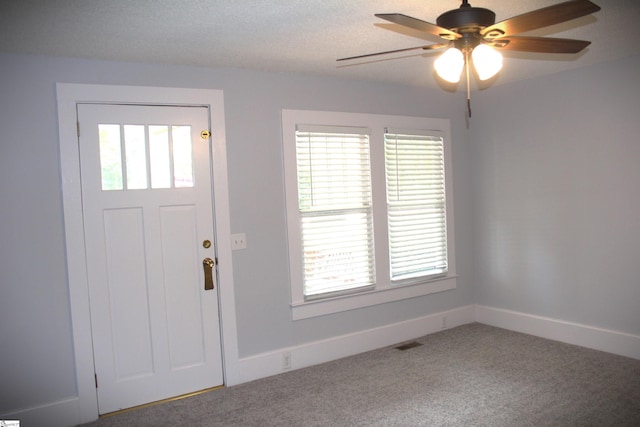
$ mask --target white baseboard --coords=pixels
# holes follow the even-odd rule
[[[445,329],[474,322],[474,306],[470,305],[402,322],[350,334],[344,335],[289,348],[285,348],[241,359],[240,364],[241,378],[238,383],[250,381],[281,373],[288,369],[283,369],[283,356],[286,352],[290,355],[291,369],[297,369],[322,363],[410,340]]]
[[[16,411],[0,415],[0,419],[7,420],[20,420],[20,427],[36,427],[40,426],[55,427],[66,427],[76,425],[82,422],[91,421],[81,419],[80,415],[79,398],[75,397],[66,399]]]
[[[287,371],[283,367],[283,354],[289,354],[291,363],[291,369],[297,369],[330,361],[409,340],[442,330],[443,318],[446,318],[446,327],[450,328],[473,322],[477,322],[506,329],[633,358],[640,359],[640,336],[518,312],[479,305],[469,305],[407,321],[346,335],[335,337],[298,346],[280,349],[240,359],[239,366],[240,374],[237,382],[229,386],[278,374]]]
[[[633,358],[640,359],[640,336],[508,310],[478,305],[469,305],[402,322],[292,347],[280,349],[245,358],[239,359],[239,373],[233,383],[229,382],[225,385],[230,386],[278,374],[288,370],[283,368],[283,354],[289,354],[292,370],[319,364],[403,342],[446,329],[470,323],[477,322],[510,330]],[[0,419],[16,419],[21,421],[21,426],[68,426],[91,420],[82,414],[79,398],[71,398],[1,415]]]
[[[475,321],[485,324],[523,333],[572,344],[633,358],[640,359],[640,336],[575,323],[508,310],[476,305],[475,310]]]

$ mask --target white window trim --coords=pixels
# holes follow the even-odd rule
[[[297,320],[339,312],[446,291],[456,287],[455,247],[452,176],[451,141],[450,121],[446,119],[439,119],[403,116],[299,110],[282,110],[284,171],[288,240],[292,319]],[[374,216],[374,233],[377,263],[376,268],[377,283],[375,289],[357,293],[309,301],[305,301],[303,291],[302,251],[297,207],[298,201],[295,137],[296,125],[316,125],[361,127],[370,129],[372,176],[373,204],[386,204],[383,139],[385,128],[415,129],[427,130],[443,137],[444,141],[446,205],[447,213],[447,235],[448,273],[442,276],[400,285],[391,285],[388,263],[380,262],[381,257],[388,257],[387,228],[386,218],[381,219]]]

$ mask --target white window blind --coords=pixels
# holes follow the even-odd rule
[[[384,140],[387,195],[389,250],[390,268],[392,281],[447,273],[447,241],[444,158],[444,142],[442,137],[411,132],[386,129]]]
[[[373,286],[375,282],[373,244],[371,177],[369,153],[369,131],[365,128],[298,125],[296,129],[296,150],[298,193],[298,205],[301,218],[301,230],[303,258],[304,299],[350,292]]]

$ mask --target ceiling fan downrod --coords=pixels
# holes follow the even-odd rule
[[[465,62],[466,74],[467,96],[467,106],[468,118],[471,118],[471,113],[470,92],[470,81],[469,60],[469,52],[468,49],[465,53]]]

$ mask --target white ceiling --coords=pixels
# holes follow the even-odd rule
[[[355,55],[439,43],[439,39],[402,29],[375,17],[375,13],[399,12],[433,23],[442,12],[459,7],[461,0],[163,0],[0,0],[0,52],[41,54],[73,57],[219,67],[234,67],[281,72],[297,72],[380,81],[437,88],[432,65],[437,53],[423,54],[419,51],[382,57],[352,66],[342,66],[335,59]],[[592,0],[603,9],[592,15],[531,33],[535,35],[589,40],[593,43],[579,55],[556,55],[505,53],[504,67],[494,84],[535,77],[640,53],[640,2],[636,0]],[[563,0],[469,0],[472,6],[493,9],[497,21],[558,3]]]

